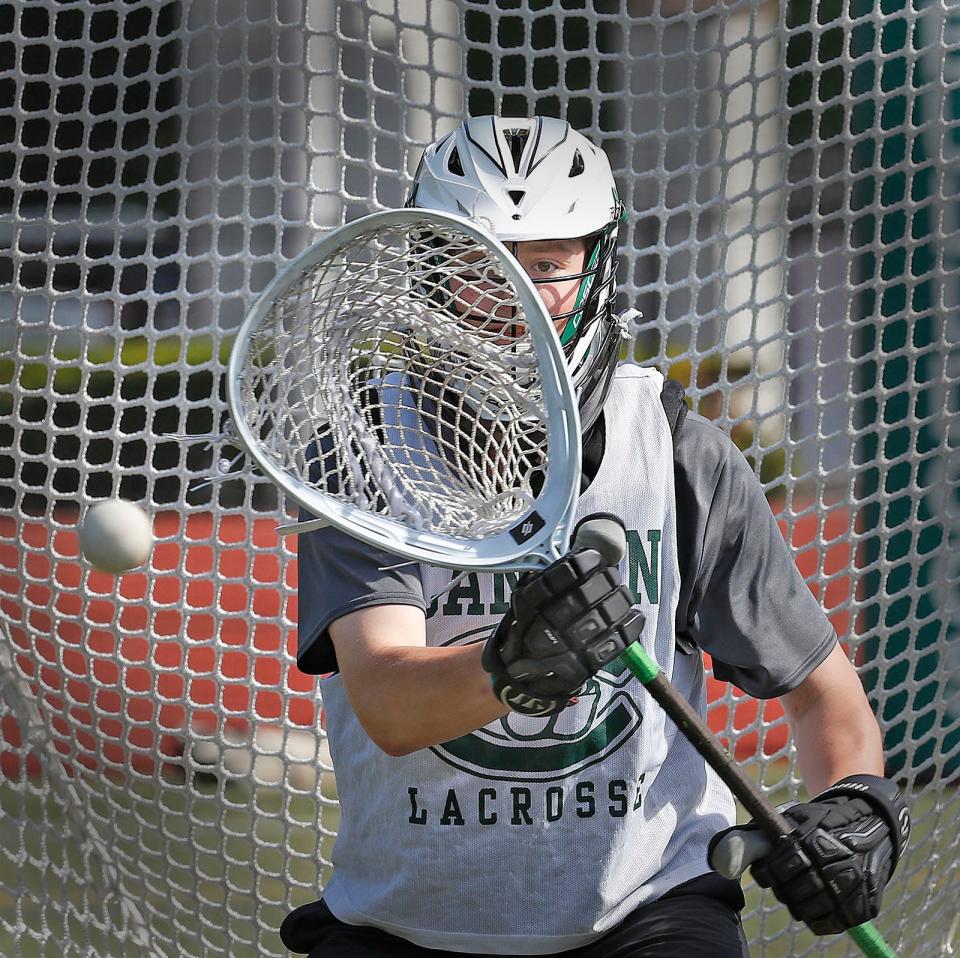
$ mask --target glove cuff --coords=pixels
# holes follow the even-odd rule
[[[492,683],[493,691],[497,698],[512,711],[535,717],[544,717],[556,714],[563,710],[570,702],[570,697],[554,698],[528,692],[521,687],[496,676],[492,676]]]
[[[866,801],[888,823],[893,849],[892,872],[908,844],[911,827],[911,818],[909,809],[896,783],[883,777],[867,774],[858,774],[845,777],[816,796],[810,801],[819,802],[833,797],[846,796],[859,797]]]
[[[542,717],[558,713],[569,704],[569,696],[558,698],[549,697],[529,692],[510,678],[504,665],[500,652],[501,634],[511,626],[503,619],[494,634],[485,642],[482,652],[481,664],[490,675],[494,695],[512,711],[537,717]]]

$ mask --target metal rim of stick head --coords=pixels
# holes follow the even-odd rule
[[[444,212],[406,209],[374,213],[335,230],[288,265],[263,292],[241,325],[228,365],[227,398],[236,436],[261,472],[305,511],[361,540],[406,558],[457,569],[520,569],[540,567],[566,551],[580,479],[580,427],[576,396],[555,327],[533,283],[504,246],[476,223]]]

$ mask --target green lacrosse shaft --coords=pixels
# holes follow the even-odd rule
[[[621,658],[688,740],[719,776],[772,841],[781,841],[793,830],[788,821],[773,807],[760,789],[730,758],[707,725],[690,704],[680,695],[641,645],[635,641],[622,653]],[[847,930],[849,935],[868,958],[897,958],[897,954],[870,921]]]

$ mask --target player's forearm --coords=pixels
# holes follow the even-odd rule
[[[834,704],[818,703],[792,725],[802,777],[809,793],[815,795],[845,776],[859,773],[883,775],[883,759],[881,738],[877,724],[869,709],[864,710],[838,707]]]
[[[801,773],[809,794],[814,795],[845,776],[860,773],[883,775],[882,738],[876,721],[855,671],[838,645],[821,666],[797,689],[782,698],[797,749]]]
[[[389,754],[400,755],[461,736],[506,714],[506,709],[492,693],[490,678],[481,665],[482,645],[430,648],[425,646],[425,623],[422,611],[412,606],[383,605],[361,610],[334,621],[330,627],[345,690],[356,715],[374,742]]]
[[[493,694],[489,677],[480,664],[482,644],[463,647],[441,648],[399,647],[380,651],[377,668],[364,682],[359,702],[348,688],[353,707],[368,733],[379,746],[391,755],[402,755],[456,738],[504,716],[508,710]]]

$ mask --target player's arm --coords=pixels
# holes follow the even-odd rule
[[[458,737],[500,718],[509,710],[552,710],[566,706],[572,694],[598,666],[585,665],[579,673],[565,655],[566,646],[549,640],[555,633],[577,643],[563,628],[560,633],[544,632],[541,605],[555,605],[562,628],[601,606],[613,616],[624,602],[604,563],[594,563],[583,576],[569,575],[561,583],[529,576],[526,588],[515,590],[513,604],[485,648],[482,643],[461,647],[426,647],[425,609],[427,605],[417,567],[366,545],[329,526],[299,536],[298,668],[308,674],[339,672],[355,713],[373,741],[390,754],[399,755]],[[588,628],[582,643],[588,647],[604,636]]]
[[[910,813],[896,784],[883,776],[883,752],[879,728],[856,672],[844,654],[819,608],[814,616],[796,574],[795,615],[787,609],[769,607],[769,615],[757,618],[775,625],[787,644],[792,632],[808,639],[797,646],[794,663],[802,661],[804,647],[814,652],[794,674],[768,677],[782,686],[775,691],[783,705],[792,731],[804,780],[812,799],[783,811],[793,828],[790,842],[779,842],[752,866],[753,877],[761,887],[770,888],[796,919],[804,922],[817,934],[836,934],[878,916],[884,891],[906,846],[910,828]],[[772,531],[765,559],[769,565],[787,561],[789,554]],[[816,638],[822,628],[831,645],[824,655]],[[810,607],[809,622],[805,623],[804,606]]]
[[[817,794],[844,777],[855,774],[883,775],[883,758],[881,734],[857,673],[837,644],[823,662],[797,687],[780,698],[790,725],[804,782],[810,794]]]
[[[883,778],[879,733],[854,668],[845,659],[826,616],[799,573],[750,466],[730,444],[721,443],[712,427],[690,414],[687,444],[677,447],[678,515],[693,520],[689,536],[703,547],[691,555],[688,610],[678,626],[713,656],[715,673],[760,699],[778,697],[785,705],[800,756],[802,774],[814,798],[783,812],[794,827],[791,842],[780,842],[751,868],[754,878],[787,905],[793,915],[819,934],[837,933],[877,916],[883,891],[893,872],[909,833],[910,815],[895,783]]]
[[[370,738],[386,753],[397,756],[456,738],[483,726],[506,714],[508,710],[493,694],[489,676],[481,665],[482,643],[464,646],[432,648],[425,645],[425,613],[415,606],[385,604],[362,609],[335,620],[328,628],[335,649],[341,677],[351,706]]]
[[[799,571],[751,466],[723,433],[694,413],[685,419],[676,452],[679,556],[683,583],[676,627],[712,655],[715,674],[760,699],[779,698],[790,722],[804,780],[813,795],[850,773],[883,774],[881,736],[857,674],[839,646],[833,628]]]
[[[506,711],[492,695],[490,680],[480,665],[481,647],[426,648],[425,609],[427,604],[417,566],[370,547],[330,526],[299,536],[298,667],[307,674],[339,673],[354,712],[373,741],[388,753],[396,755],[455,738],[492,721]]]
[[[793,826],[792,842],[780,842],[751,868],[754,878],[760,886],[770,888],[795,916],[819,934],[837,933],[877,917],[884,890],[908,841],[910,826],[910,813],[895,783],[883,777],[882,737],[855,670],[837,644],[822,662],[795,688],[780,697],[793,733],[804,781],[813,798],[783,811]]]
[[[506,714],[509,709],[536,717],[560,712],[588,679],[640,636],[644,622],[609,558],[592,547],[579,546],[543,570],[523,576],[511,595],[511,606],[486,643],[457,647],[426,647],[425,616],[419,608],[385,604],[363,609],[332,621],[329,630],[350,704],[372,740],[391,755],[401,755],[463,735]]]

